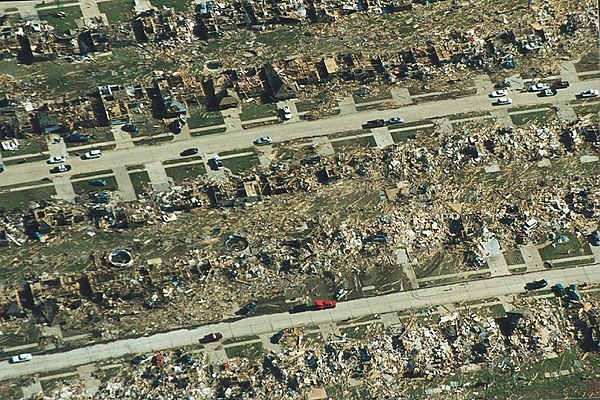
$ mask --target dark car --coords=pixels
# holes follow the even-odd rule
[[[94,186],[99,186],[103,187],[108,185],[107,184],[106,180],[102,179],[93,179],[89,181],[88,180],[88,184]]]
[[[570,85],[568,81],[557,80],[552,83],[552,88],[557,89],[561,89],[568,88]]]
[[[279,344],[284,336],[284,331],[280,331],[276,333],[270,338],[270,342],[273,344]]]
[[[238,315],[244,316],[249,315],[255,311],[257,307],[257,303],[255,302],[250,302],[245,305],[239,310],[235,313]]]
[[[134,133],[139,131],[139,129],[137,126],[130,124],[126,124],[122,126],[121,129],[126,132]]]
[[[50,170],[50,173],[58,173],[70,171],[73,168],[69,165],[58,165]]]
[[[185,156],[189,156],[193,155],[198,154],[199,151],[198,148],[190,148],[185,150],[180,153],[180,156],[184,157]]]
[[[307,304],[301,304],[294,306],[289,312],[290,314],[303,312],[308,311],[310,310],[310,306]]]
[[[223,163],[219,156],[216,156],[207,161],[209,165],[212,170],[219,170],[223,168]]]
[[[499,82],[494,85],[494,88],[497,89],[505,89],[511,87],[511,83],[506,81],[502,81],[504,82]]]
[[[385,120],[381,119],[376,119],[378,120],[371,120],[362,125],[362,128],[365,129],[381,127],[385,126]]]
[[[214,333],[211,333],[204,336],[203,338],[199,339],[199,342],[202,343],[210,343],[218,341],[223,338],[222,334],[218,332]]]
[[[595,246],[600,246],[600,234],[598,230],[595,231],[591,233],[593,234],[590,234],[590,243]]]
[[[547,286],[548,284],[548,282],[544,279],[542,280],[534,281],[530,282],[525,285],[525,290],[532,290],[541,289]]]

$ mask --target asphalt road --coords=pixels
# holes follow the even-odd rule
[[[198,147],[201,153],[218,153],[226,150],[245,149],[252,146],[255,139],[262,136],[270,136],[274,142],[280,142],[309,137],[330,135],[336,133],[360,129],[361,125],[368,120],[381,118],[386,119],[396,116],[402,116],[407,123],[426,119],[479,111],[491,111],[497,109],[509,110],[527,106],[564,102],[575,100],[575,95],[585,89],[600,87],[600,78],[581,82],[573,82],[569,88],[560,90],[555,97],[538,98],[535,93],[525,93],[510,91],[509,96],[514,100],[511,106],[492,106],[494,99],[489,98],[487,94],[476,95],[454,99],[426,102],[383,111],[372,110],[330,117],[315,121],[290,122],[245,130],[204,136],[164,143],[158,146],[141,146],[104,152],[101,158],[93,160],[83,160],[71,156],[67,162],[74,168],[64,175],[69,175],[93,172],[121,166],[156,162],[179,158],[179,153],[186,148]],[[0,186],[19,184],[40,180],[52,176],[49,172],[50,166],[43,161],[39,161],[23,164],[9,165],[0,176]]]
[[[198,339],[211,332],[221,332],[224,338],[263,334],[297,326],[327,324],[349,319],[413,309],[418,309],[465,301],[470,301],[524,292],[525,282],[546,278],[551,286],[559,282],[564,284],[600,282],[600,263],[582,267],[542,271],[517,275],[505,276],[443,286],[400,292],[387,295],[341,302],[334,309],[293,314],[283,313],[244,318],[233,322],[223,322],[204,326],[194,329],[183,329],[146,337],[119,340],[109,343],[80,348],[55,354],[33,356],[32,361],[20,364],[10,364],[6,361],[0,362],[0,379],[9,379],[41,372],[49,372],[75,366],[99,362],[134,354],[155,352],[170,348],[175,348],[198,343]]]

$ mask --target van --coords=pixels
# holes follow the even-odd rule
[[[85,159],[93,159],[98,158],[102,155],[101,150],[92,150],[90,151],[85,153],[84,156]]]

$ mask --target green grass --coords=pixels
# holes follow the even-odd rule
[[[517,250],[512,250],[505,253],[504,254],[505,259],[507,263],[508,266],[515,265],[524,264],[525,262],[521,252],[519,249],[515,249]]]
[[[50,199],[56,192],[53,184],[46,186],[38,187],[30,189],[21,190],[0,194],[0,206],[6,210],[20,209],[23,204],[27,204],[29,201],[44,200]]]
[[[255,154],[250,155],[235,157],[222,160],[224,167],[229,169],[234,175],[238,175],[240,172],[248,170],[257,165],[259,165],[259,160]]]
[[[240,357],[240,358],[257,359],[261,356],[263,351],[263,347],[261,342],[254,342],[256,343],[245,344],[247,345],[234,346],[225,348],[225,352],[229,358]]]
[[[189,134],[193,137],[200,136],[204,136],[208,135],[221,133],[226,132],[227,128],[225,127],[219,127],[221,128],[216,128],[207,130],[192,132]]]
[[[555,243],[555,246],[549,245],[543,248],[539,249],[539,253],[543,261],[550,260],[559,260],[557,259],[572,257],[586,255],[590,255],[591,251],[587,243],[581,244],[575,235],[571,233],[562,233],[569,238],[569,241],[565,243]]]
[[[250,103],[242,106],[242,112],[240,116],[241,121],[248,121],[256,119],[264,118],[269,117],[276,117],[277,115],[276,104],[262,104]]]
[[[107,185],[103,187],[99,186],[94,186],[89,184],[89,180],[95,178],[90,177],[90,179],[74,182],[72,183],[74,190],[76,194],[80,194],[108,190],[118,190],[118,185],[115,176],[105,176],[98,179],[103,179],[106,181]]]
[[[191,3],[191,0],[151,0],[150,3],[160,9],[164,7],[172,8],[176,11],[181,12],[187,11],[188,7]]]
[[[38,10],[39,19],[47,21],[51,25],[58,31],[62,33],[70,29],[77,29],[76,20],[83,17],[81,9],[79,6],[70,6],[66,7],[62,7],[50,9],[42,10]],[[67,14],[67,15],[64,19],[53,15],[57,12],[63,12]]]
[[[2,151],[2,156],[5,158],[9,157],[25,155],[30,154],[36,154],[48,151],[48,148],[46,142],[43,137],[37,137],[33,139],[19,140],[19,146],[17,150],[13,151]]]
[[[363,97],[353,94],[353,97],[355,104],[359,104],[377,101],[382,101],[392,99],[393,97],[390,91],[386,90],[381,90],[375,94],[371,94],[364,97]]]
[[[106,169],[108,170],[104,170],[86,173],[72,175],[71,180],[75,180],[81,178],[93,178],[102,175],[112,174],[114,172],[110,169]]]
[[[166,142],[171,141],[175,138],[174,137],[173,135],[167,135],[169,136],[165,136],[153,137],[136,141],[133,143],[137,146],[140,146],[145,145],[143,146],[161,145],[159,144]]]
[[[190,129],[224,124],[224,119],[219,111],[213,111],[209,112],[203,107],[199,106],[195,106],[190,108],[189,113],[189,117],[187,118],[187,122]]]
[[[547,123],[550,118],[554,115],[554,112],[550,110],[542,110],[538,111],[530,112],[526,113],[516,114],[509,115],[514,124],[518,126],[527,124],[532,122],[538,124],[543,124]]]
[[[575,64],[575,68],[577,72],[581,72],[594,71],[600,69],[599,61],[599,53],[597,49],[591,51],[582,57],[579,62]]]
[[[40,335],[40,331],[33,320],[26,321],[28,322],[23,322],[21,327],[15,332],[11,330],[4,330],[3,335],[0,336],[0,348],[7,347],[11,347],[34,343],[37,343],[38,339]]]
[[[247,336],[235,337],[224,339],[222,342],[223,345],[233,344],[236,343],[249,341],[254,340],[259,340],[260,338],[259,336],[255,335],[249,335]]]
[[[319,107],[315,104],[307,101],[299,101],[295,103],[295,104],[297,111],[300,112],[318,110]]]
[[[434,127],[429,127],[425,128],[421,128],[401,131],[390,131],[393,141],[396,143],[405,142],[411,140],[422,140],[424,136],[431,135],[434,131]]]
[[[4,165],[14,165],[26,162],[31,163],[29,162],[33,162],[46,160],[50,157],[48,155],[40,154],[36,155],[32,155],[25,157],[6,161],[6,160],[3,161]],[[22,186],[24,185],[19,185]]]
[[[190,156],[192,157],[187,157],[168,160],[166,160],[162,162],[163,166],[173,165],[187,163],[193,161],[198,161],[203,159],[203,157],[201,156]]]
[[[185,180],[194,179],[201,175],[206,175],[206,169],[203,163],[198,163],[194,164],[167,168],[165,168],[166,175],[174,179],[173,180],[177,183],[180,183]]]
[[[376,143],[375,139],[371,136],[365,136],[367,137],[362,137],[349,139],[345,140],[332,142],[332,146],[335,151],[341,150],[347,147],[375,147]]]
[[[98,3],[98,7],[101,13],[105,13],[110,24],[115,24],[128,21],[129,19],[127,14],[133,11],[133,5],[131,1],[117,0],[113,0],[111,1]]]
[[[577,116],[581,118],[588,115],[591,115],[590,122],[594,124],[598,124],[599,120],[599,104],[590,104],[586,105],[578,106],[574,107],[574,110]]]
[[[138,195],[144,192],[144,187],[149,187],[150,179],[148,173],[145,171],[141,171],[137,172],[133,172],[129,174],[131,181],[135,191]]]

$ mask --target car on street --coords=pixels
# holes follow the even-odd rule
[[[568,88],[570,85],[568,81],[559,80],[552,82],[552,88],[557,89],[561,89]]]
[[[69,171],[73,168],[69,165],[60,165],[56,166],[50,170],[50,173],[60,173]]]
[[[404,123],[404,119],[400,117],[392,117],[386,121],[386,125],[392,125]]]
[[[550,88],[551,87],[547,84],[543,83],[538,83],[529,87],[528,90],[530,92],[542,91]]]
[[[49,164],[56,164],[65,162],[67,158],[67,155],[60,155],[58,156],[51,157],[47,162]]]
[[[507,96],[508,92],[507,90],[501,89],[502,90],[497,90],[490,93],[489,96],[490,97],[494,98],[499,97],[503,97]]]
[[[557,90],[552,88],[548,89],[546,89],[538,93],[538,96],[541,97],[549,97],[554,96],[557,94]]]
[[[223,163],[219,156],[218,155],[208,160],[208,163],[212,170],[219,170],[223,168]]]
[[[107,184],[106,180],[98,178],[97,179],[93,179],[88,181],[88,184],[94,186],[98,186],[102,187],[107,186]]]
[[[14,356],[10,359],[11,363],[21,363],[29,361],[32,359],[32,354],[28,353],[21,353],[23,354],[16,355]]]
[[[189,148],[184,150],[180,153],[181,158],[182,157],[189,156],[193,155],[198,154],[199,150],[198,148]]]
[[[292,314],[309,311],[310,310],[310,306],[307,304],[298,304],[291,309],[290,308],[289,313]]]
[[[272,143],[272,139],[268,136],[264,137],[262,137],[255,140],[254,143],[256,145],[266,145]]]
[[[132,124],[126,124],[122,126],[121,129],[126,132],[134,133],[139,131],[139,128],[136,126]]]
[[[222,333],[216,332],[215,333],[211,333],[204,336],[203,338],[199,339],[199,342],[202,343],[209,343],[216,342],[222,339],[223,337]]]
[[[284,332],[283,330],[276,333],[270,338],[270,342],[273,344],[279,344],[284,336]]]
[[[543,279],[541,280],[540,280],[529,282],[525,285],[525,290],[532,290],[541,289],[547,286],[548,284],[547,280]]]
[[[241,308],[236,312],[237,315],[246,316],[251,314],[255,311],[257,307],[257,303],[255,302],[249,302]]]
[[[283,117],[284,120],[289,120],[292,118],[292,114],[291,109],[290,107],[286,105],[281,110]]]
[[[365,129],[381,127],[385,126],[385,120],[381,119],[377,119],[375,120],[371,120],[362,125],[362,128]]]
[[[499,82],[494,85],[494,88],[497,89],[505,89],[511,87],[511,83],[507,81],[502,81],[504,82]]]
[[[100,158],[102,154],[101,150],[92,150],[85,153],[84,154],[83,158],[86,159],[93,159]]]
[[[502,98],[498,98],[494,104],[497,105],[508,105],[512,104],[512,99],[507,97],[500,97]]]
[[[336,307],[337,301],[335,300],[315,300],[315,305],[317,310],[320,310],[334,308]]]
[[[591,233],[589,237],[590,239],[590,243],[595,246],[600,246],[600,232],[597,230],[595,230],[595,231]]]
[[[579,96],[582,98],[587,98],[596,97],[599,95],[599,91],[594,89],[589,89],[579,93]]]

